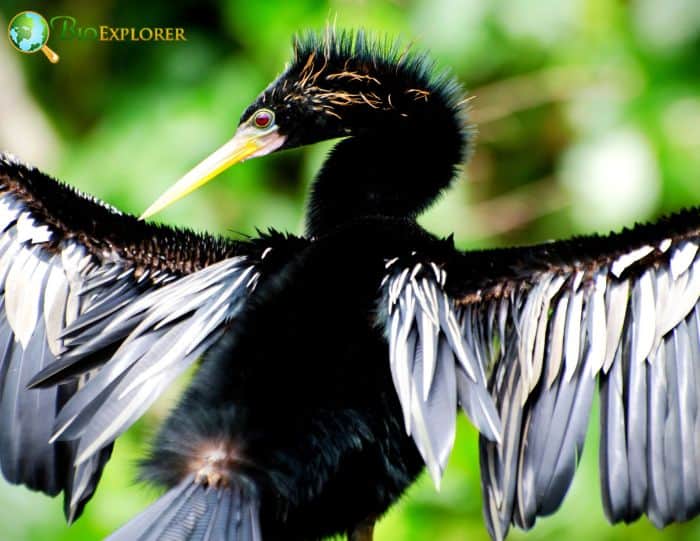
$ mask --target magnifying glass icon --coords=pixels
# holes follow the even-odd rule
[[[11,20],[8,26],[8,32],[9,40],[16,49],[22,53],[31,54],[41,50],[51,63],[57,63],[59,60],[59,55],[45,44],[48,42],[50,31],[49,24],[43,16],[33,11],[23,11],[14,16]]]

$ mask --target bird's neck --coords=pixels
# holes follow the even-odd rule
[[[333,148],[314,181],[307,213],[307,235],[319,236],[347,223],[366,217],[382,216],[412,219],[429,206],[450,183],[455,176],[455,168],[463,161],[466,138],[463,128],[454,115],[423,115],[423,122],[389,122],[381,124],[376,130],[368,131],[341,141]]]

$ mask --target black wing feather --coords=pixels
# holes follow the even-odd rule
[[[63,491],[67,519],[75,520],[94,491],[115,438],[132,424],[176,376],[211,346],[233,322],[262,275],[272,274],[305,246],[306,241],[271,232],[248,242],[228,241],[142,222],[81,194],[6,155],[0,154],[0,426],[0,465],[7,480],[54,495]]]
[[[511,523],[529,529],[537,518],[557,510],[573,479],[586,435],[596,378],[600,380],[602,398],[600,466],[604,508],[610,521],[631,521],[646,513],[657,526],[690,518],[700,511],[700,278],[700,209],[694,209],[608,237],[585,237],[531,247],[455,254],[414,254],[388,261],[382,303],[397,393],[410,421],[415,396],[406,389],[421,389],[426,378],[412,368],[426,348],[425,315],[417,308],[433,297],[438,323],[429,341],[445,339],[454,355],[438,355],[435,373],[446,367],[457,374],[457,394],[460,405],[471,404],[470,416],[482,433],[480,447],[485,513],[488,529],[495,539],[503,539]],[[411,432],[434,478],[439,477],[448,455],[434,456],[440,442],[451,443],[452,414],[436,423],[437,412],[432,414],[434,432],[427,437]],[[488,373],[488,386],[480,373]]]
[[[388,274],[383,285],[384,296],[380,308],[380,314],[384,314],[390,350],[390,362],[392,377],[402,406],[407,434],[412,436],[435,484],[439,484],[454,442],[456,419],[456,404],[460,405],[481,432],[496,440],[500,437],[500,424],[494,403],[487,391],[486,368],[481,357],[467,346],[459,320],[454,315],[454,304],[443,291],[444,273],[436,267],[419,263],[405,267],[399,259],[387,263]]]

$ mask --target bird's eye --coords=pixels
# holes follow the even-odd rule
[[[269,127],[273,123],[274,119],[274,113],[267,109],[259,109],[253,116],[253,123],[256,128],[260,129],[264,129]]]

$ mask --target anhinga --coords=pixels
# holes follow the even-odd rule
[[[700,210],[695,209],[607,237],[592,236],[528,247],[463,253],[419,227],[414,219],[450,185],[467,153],[469,133],[459,86],[449,76],[437,75],[426,58],[372,40],[361,33],[328,33],[296,40],[293,62],[244,112],[234,138],[190,172],[145,213],[152,214],[244,158],[340,137],[314,181],[303,238],[270,231],[250,241],[221,239],[143,222],[79,193],[6,155],[0,161],[0,459],[6,479],[54,495],[64,491],[66,518],[74,521],[95,489],[115,439],[134,423],[177,375],[201,357],[201,365],[184,396],[166,420],[143,467],[143,477],[168,488],[164,496],[109,539],[309,540],[346,532],[354,540],[371,539],[372,525],[426,467],[437,486],[453,445],[458,408],[463,409],[481,433],[480,452],[485,518],[493,539],[503,539],[512,523],[527,529],[559,506],[573,477],[583,445],[595,387],[602,393],[600,473],[605,511],[610,521],[633,521],[645,513],[657,526],[690,518],[700,511]]]

